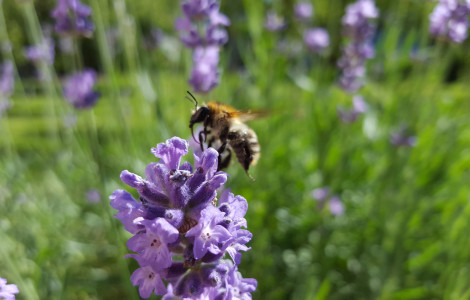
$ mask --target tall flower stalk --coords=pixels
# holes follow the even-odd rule
[[[248,226],[244,217],[248,206],[247,201],[241,196],[236,196],[227,190],[218,195],[217,189],[222,188],[227,179],[227,174],[221,171],[217,172],[218,152],[211,147],[195,157],[194,167],[188,162],[181,163],[181,158],[188,153],[188,142],[178,137],[173,137],[150,151],[161,161],[149,164],[146,169],[146,179],[126,170],[121,173],[121,180],[138,192],[140,201],[136,201],[131,194],[123,190],[116,190],[110,197],[112,207],[118,210],[116,218],[120,219],[126,230],[134,235],[127,243],[128,248],[136,253],[127,255],[135,259],[141,266],[131,275],[131,280],[139,289],[140,296],[147,299],[151,294],[164,295],[163,299],[180,299],[184,297],[199,299],[250,299],[252,291],[256,289],[257,283],[255,279],[243,279],[237,267],[241,260],[241,252],[251,249],[245,245],[252,239],[252,234],[247,230],[241,228]],[[231,259],[224,259],[226,253]]]
[[[193,66],[189,82],[195,91],[205,93],[210,91],[219,84],[219,79],[220,75],[218,69],[220,47],[228,41],[228,36],[227,32],[223,27],[230,26],[230,19],[219,11],[220,7],[219,3],[215,0],[186,0],[182,5],[183,17],[178,19],[175,24],[176,29],[180,32],[181,41],[189,48],[193,49]]]
[[[11,106],[9,99],[13,92],[14,88],[14,64],[10,61],[5,61],[0,67],[0,117],[4,111],[8,110]]]

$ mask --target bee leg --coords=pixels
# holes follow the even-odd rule
[[[205,139],[206,136],[205,129],[204,130],[199,132],[199,142],[201,150],[202,151],[204,151],[203,143]]]
[[[211,137],[211,138],[208,142],[208,147],[212,147],[212,143],[216,142],[215,141],[215,137]]]
[[[217,169],[218,171],[228,167],[229,164],[231,159],[231,155],[232,153],[230,149],[228,147],[227,150],[228,154],[223,160],[222,158],[220,154],[219,153],[218,167]]]

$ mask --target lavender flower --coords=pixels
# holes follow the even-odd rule
[[[18,287],[14,284],[6,284],[7,282],[7,280],[3,278],[0,277],[0,299],[13,300],[15,299],[15,294],[17,294],[20,292],[19,291]]]
[[[131,194],[123,190],[116,190],[110,197],[112,207],[118,210],[116,217],[121,221],[125,229],[135,235],[127,242],[128,248],[136,253],[125,256],[136,259],[140,266],[131,276],[132,283],[139,286],[140,297],[147,298],[153,293],[163,295],[163,299],[181,299],[187,297],[195,299],[251,299],[250,293],[256,289],[256,279],[242,279],[237,267],[241,259],[241,252],[249,249],[246,245],[252,238],[251,232],[241,228],[246,227],[245,214],[248,206],[246,200],[240,196],[235,196],[227,189],[217,202],[217,190],[223,186],[227,179],[227,173],[217,172],[218,154],[216,150],[210,148],[195,156],[194,168],[187,162],[182,163],[181,158],[188,153],[188,141],[174,137],[159,145],[151,151],[161,161],[147,165],[145,179],[126,170],[121,173],[121,180],[139,193],[139,201],[134,200]],[[234,262],[223,258],[227,252]],[[164,286],[164,281],[168,283],[168,287]]]
[[[219,80],[219,74],[217,67],[219,60],[219,47],[226,43],[228,39],[227,31],[222,27],[230,26],[230,19],[219,11],[220,7],[219,3],[215,0],[187,0],[182,4],[183,18],[179,18],[175,23],[175,27],[180,33],[180,38],[185,45],[190,48],[195,49],[193,55],[193,68],[189,82],[197,92],[208,92],[218,84]]]
[[[406,127],[403,127],[398,130],[390,134],[390,143],[395,146],[398,147],[414,147],[416,144],[417,139],[416,136],[412,136],[408,134],[407,135],[407,131]]]
[[[188,82],[193,86],[194,90],[201,92],[208,92],[219,84],[219,73],[217,69],[217,65],[219,60],[219,49],[217,46],[205,47],[207,48],[200,47],[195,49],[193,56],[193,61],[194,65],[191,73],[191,77]]]
[[[53,39],[49,37],[44,37],[40,45],[31,46],[25,48],[24,54],[27,59],[35,63],[42,61],[51,66],[54,62],[55,54],[54,43]]]
[[[312,3],[308,2],[298,2],[294,7],[294,14],[296,18],[300,21],[307,21],[311,19],[313,15],[313,7]]]
[[[329,204],[329,208],[332,215],[340,215],[344,214],[344,206],[339,197],[338,196],[334,196],[330,198]]]
[[[69,102],[76,108],[88,108],[93,106],[96,102],[100,96],[100,94],[93,90],[95,83],[97,79],[97,74],[93,69],[88,69],[80,73],[77,73],[67,78],[64,85],[64,95],[68,102]]]
[[[345,15],[342,19],[343,29],[343,35],[349,39],[349,43],[342,49],[342,57],[338,60],[338,65],[342,70],[342,75],[339,81],[341,87],[348,92],[356,92],[363,84],[363,79],[365,76],[365,61],[374,56],[374,50],[370,40],[375,32],[375,25],[370,21],[378,17],[378,12],[373,0],[359,0],[354,3],[347,6]]]
[[[266,20],[264,26],[268,31],[275,32],[279,31],[285,28],[286,24],[283,17],[278,15],[275,12],[271,11],[269,12],[268,12],[266,16]]]
[[[94,24],[89,18],[91,14],[91,10],[89,6],[85,5],[78,0],[58,0],[57,5],[51,13],[51,15],[56,21],[55,27],[55,31],[60,34],[72,35],[90,37],[94,30]]]
[[[98,190],[94,189],[89,189],[86,194],[87,200],[89,203],[97,203],[101,200],[101,196]]]
[[[339,197],[340,196],[334,195],[330,197],[330,188],[328,187],[321,187],[323,188],[318,188],[313,190],[311,194],[311,195],[314,199],[318,201],[318,205],[319,209],[323,208],[327,200],[328,200],[328,206],[331,214],[334,215],[340,215],[344,214],[344,206]]]
[[[11,61],[7,61],[2,64],[0,68],[1,72],[0,77],[0,117],[3,112],[11,108],[11,105],[8,98],[12,95],[14,87],[14,66]]]
[[[338,115],[343,123],[351,123],[355,122],[360,115],[365,113],[366,112],[368,108],[367,104],[362,96],[358,95],[354,95],[356,96],[353,96],[353,106],[352,110],[346,110],[338,108]]]
[[[462,43],[467,38],[468,20],[468,16],[470,13],[470,0],[440,0],[430,15],[430,25],[429,29],[432,35],[449,39],[457,43]]]
[[[329,45],[330,41],[328,33],[325,29],[321,28],[311,28],[313,29],[308,29],[304,34],[303,38],[306,45],[309,50],[316,53],[320,53],[324,51]]]

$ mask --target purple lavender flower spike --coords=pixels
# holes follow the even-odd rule
[[[340,215],[344,214],[344,206],[339,197],[337,196],[333,196],[329,201],[329,208],[332,215]]]
[[[308,2],[300,2],[294,5],[294,14],[296,18],[300,21],[309,21],[313,16],[313,7],[312,3]]]
[[[321,28],[311,28],[313,29],[308,29],[304,34],[303,38],[306,45],[309,50],[316,53],[320,53],[324,51],[329,45],[330,41],[328,33],[325,29]]]
[[[346,13],[342,19],[343,29],[343,34],[349,41],[347,45],[342,49],[342,57],[338,60],[338,65],[342,70],[342,74],[339,80],[340,87],[347,92],[355,92],[361,88],[363,84],[363,80],[365,76],[365,61],[374,56],[374,51],[370,41],[375,32],[375,25],[371,22],[378,17],[378,11],[373,0],[357,0],[356,2],[347,6]]]
[[[24,53],[25,57],[29,60],[36,63],[42,61],[49,65],[53,65],[55,56],[54,42],[52,38],[44,38],[41,44],[33,46],[26,47]]]
[[[220,13],[220,4],[215,0],[187,0],[182,5],[183,17],[176,20],[175,25],[176,30],[180,32],[180,40],[188,47],[194,49],[193,58],[193,66],[189,82],[193,87],[196,92],[207,93],[219,84],[219,73],[217,69],[219,58],[219,53],[220,47],[228,41],[228,36],[227,32],[223,27],[230,26],[230,20],[224,14]]]
[[[76,108],[83,109],[92,107],[100,97],[99,93],[93,90],[95,84],[97,79],[97,73],[91,69],[87,69],[82,72],[72,75],[67,78],[64,84],[64,95],[68,102]]]
[[[191,77],[189,81],[193,88],[196,92],[200,92],[207,93],[219,84],[219,73],[217,69],[219,58],[219,48],[215,46],[211,46],[205,48],[199,47],[195,49],[193,56],[193,68],[191,72]]]
[[[78,0],[58,0],[57,5],[51,13],[51,15],[56,21],[55,27],[55,31],[60,34],[80,36],[90,37],[94,30],[94,24],[89,18],[91,14],[91,8],[85,5]]]
[[[227,179],[227,174],[217,171],[218,152],[211,147],[195,157],[195,168],[186,162],[182,163],[182,158],[188,151],[188,141],[175,137],[152,148],[152,152],[160,161],[148,165],[145,171],[146,177],[141,177],[126,170],[121,173],[121,180],[138,191],[140,203],[127,192],[119,189],[111,195],[111,206],[118,210],[116,217],[122,222],[126,230],[133,234],[126,245],[135,253],[125,256],[135,258],[141,267],[133,273],[131,279],[134,285],[138,285],[141,297],[148,297],[154,292],[159,295],[164,295],[164,299],[180,299],[187,297],[198,299],[222,299],[228,293],[239,296],[239,289],[247,283],[251,287],[240,290],[242,299],[248,298],[256,286],[251,279],[244,280],[229,274],[237,271],[237,266],[241,261],[241,252],[251,249],[245,245],[252,239],[252,234],[247,230],[241,228],[247,225],[245,215],[248,205],[244,197],[232,195],[227,189],[217,202],[217,189],[223,186]],[[236,265],[222,258],[227,254],[232,258]],[[167,291],[162,280],[169,283]],[[156,201],[157,196],[167,201]]]
[[[13,300],[15,299],[15,294],[17,294],[20,292],[19,291],[18,287],[14,284],[7,284],[7,280],[3,278],[0,277],[0,299]]]
[[[468,22],[468,16],[470,13],[470,0],[440,0],[429,17],[430,21],[430,25],[429,29],[432,35],[442,38],[450,40],[456,43],[462,43],[467,38]]]
[[[266,20],[264,26],[268,31],[275,32],[279,31],[285,28],[286,24],[284,18],[281,16],[277,15],[274,11],[269,11],[266,16]]]

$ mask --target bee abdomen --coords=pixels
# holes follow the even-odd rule
[[[230,145],[236,155],[239,162],[247,172],[251,165],[255,164],[259,158],[260,154],[260,146],[256,135],[253,130],[249,129],[244,131],[240,130],[235,131],[231,131],[228,136]]]

